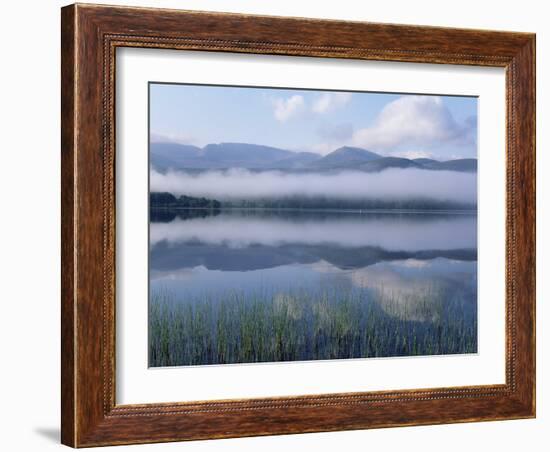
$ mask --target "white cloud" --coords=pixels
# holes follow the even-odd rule
[[[403,96],[385,106],[372,126],[358,130],[354,134],[352,144],[374,150],[381,150],[386,151],[394,149],[403,144],[415,146],[432,146],[438,144],[452,143],[465,145],[473,142],[473,131],[475,127],[475,121],[468,121],[463,125],[456,122],[451,113],[445,105],[440,97],[434,96]]]
[[[415,150],[407,150],[409,151],[392,152],[390,155],[393,157],[400,157],[410,159],[427,158],[431,159],[435,159],[434,155],[431,153],[425,151]]]
[[[154,132],[150,132],[150,143],[166,143],[189,144],[195,144],[197,139],[189,134],[182,133],[180,134],[166,134]]]
[[[306,101],[302,95],[295,94],[287,98],[277,98],[271,100],[274,107],[274,116],[279,122],[284,122],[307,109],[315,113],[322,114],[344,106],[351,100],[352,94],[350,93],[338,92],[340,93],[324,93],[319,95],[311,105],[306,105]]]
[[[277,120],[281,122],[287,121],[291,117],[296,115],[302,111],[305,106],[305,102],[303,96],[299,95],[294,95],[286,99],[278,98],[273,100],[274,110],[274,115]]]
[[[340,146],[340,144],[335,144],[335,142],[324,142],[320,143],[317,143],[310,146],[305,149],[305,150],[309,152],[313,152],[322,155],[326,155],[330,153]]]
[[[316,113],[322,114],[341,107],[347,104],[352,98],[352,94],[350,93],[338,92],[340,93],[324,93],[320,95],[312,105],[312,111]]]

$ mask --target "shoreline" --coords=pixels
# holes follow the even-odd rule
[[[155,205],[149,205],[150,210],[163,210],[167,211],[182,210],[215,211],[269,211],[300,212],[347,213],[355,213],[359,214],[368,213],[382,213],[395,214],[404,213],[427,214],[454,214],[477,215],[477,209],[334,209],[312,208],[295,208],[247,207],[222,207],[218,208],[204,207],[189,207],[177,206]]]

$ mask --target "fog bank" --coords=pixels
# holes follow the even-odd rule
[[[209,171],[196,174],[177,172],[160,173],[153,169],[150,176],[150,191],[155,192],[169,192],[174,194],[225,200],[306,197],[323,197],[333,199],[371,199],[394,200],[428,199],[475,204],[477,196],[477,174],[446,171],[433,171],[414,169],[388,169],[378,173],[368,173],[348,170],[336,173],[287,173],[279,171],[253,172],[242,169],[232,169],[225,171]]]
[[[477,248],[477,217],[468,215],[422,221],[408,221],[402,218],[388,217],[367,219],[363,216],[340,218],[322,221],[264,218],[243,218],[222,214],[218,216],[185,220],[177,219],[169,223],[150,223],[150,241],[151,247],[163,241],[170,243],[198,242],[214,245],[223,245],[236,248],[256,245],[279,246],[287,244],[318,245],[329,244],[346,247],[376,246],[391,251],[406,251],[472,249]]]

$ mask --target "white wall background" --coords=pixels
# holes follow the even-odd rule
[[[0,448],[9,451],[44,451],[62,449],[59,444],[60,290],[60,213],[59,34],[61,1],[28,0],[7,2],[2,6],[0,93],[1,168],[0,193],[4,213],[0,222],[0,260],[3,291],[0,300],[4,309],[0,318],[0,359],[2,371],[0,375]],[[548,438],[543,444],[543,434],[550,429],[550,407],[548,365],[550,357],[546,351],[550,336],[544,330],[550,319],[550,310],[545,304],[545,295],[550,289],[544,257],[550,250],[547,232],[550,228],[550,178],[543,178],[550,166],[549,147],[550,132],[541,125],[549,123],[550,93],[550,33],[545,2],[535,0],[511,1],[506,0],[443,2],[434,0],[362,2],[352,0],[299,2],[295,0],[264,2],[257,0],[114,0],[118,4],[356,20],[537,32],[538,128],[538,313],[538,416],[536,420],[514,421],[271,437],[124,447],[115,450],[199,451],[364,450],[453,451],[494,449],[502,452],[520,450],[542,451],[548,448]]]

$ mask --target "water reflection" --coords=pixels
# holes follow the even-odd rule
[[[179,339],[172,339],[173,351],[160,358],[161,345],[150,343],[150,365],[178,365],[238,362],[476,352],[477,345],[477,216],[466,213],[458,214],[272,211],[220,211],[180,210],[151,213],[150,250],[151,330],[175,319],[200,319],[211,326],[179,326]],[[283,313],[286,326],[293,325],[287,335],[303,334],[291,351],[282,352],[271,341],[279,333],[274,329]],[[263,327],[264,335],[249,339],[256,354],[242,355],[238,352],[244,340],[243,323],[250,322],[251,332]],[[207,347],[198,356],[179,343],[199,339],[181,336],[197,329],[203,332],[200,340]],[[219,346],[221,318],[227,320],[231,333],[225,338],[236,350],[212,353]],[[344,331],[336,331],[338,319],[346,319]],[[261,352],[255,349],[258,343],[267,348]]]
[[[326,212],[244,211],[223,212],[217,215],[207,215],[203,217],[185,218],[180,217],[186,211],[180,211],[179,216],[168,223],[152,223],[150,229],[150,244],[154,246],[162,242],[170,244],[199,242],[205,244],[238,248],[254,245],[281,246],[289,244],[335,246],[348,248],[361,247],[379,247],[389,251],[451,250],[456,249],[475,249],[477,240],[476,216],[469,214],[454,215],[444,214],[439,215],[418,213],[398,214]]]

